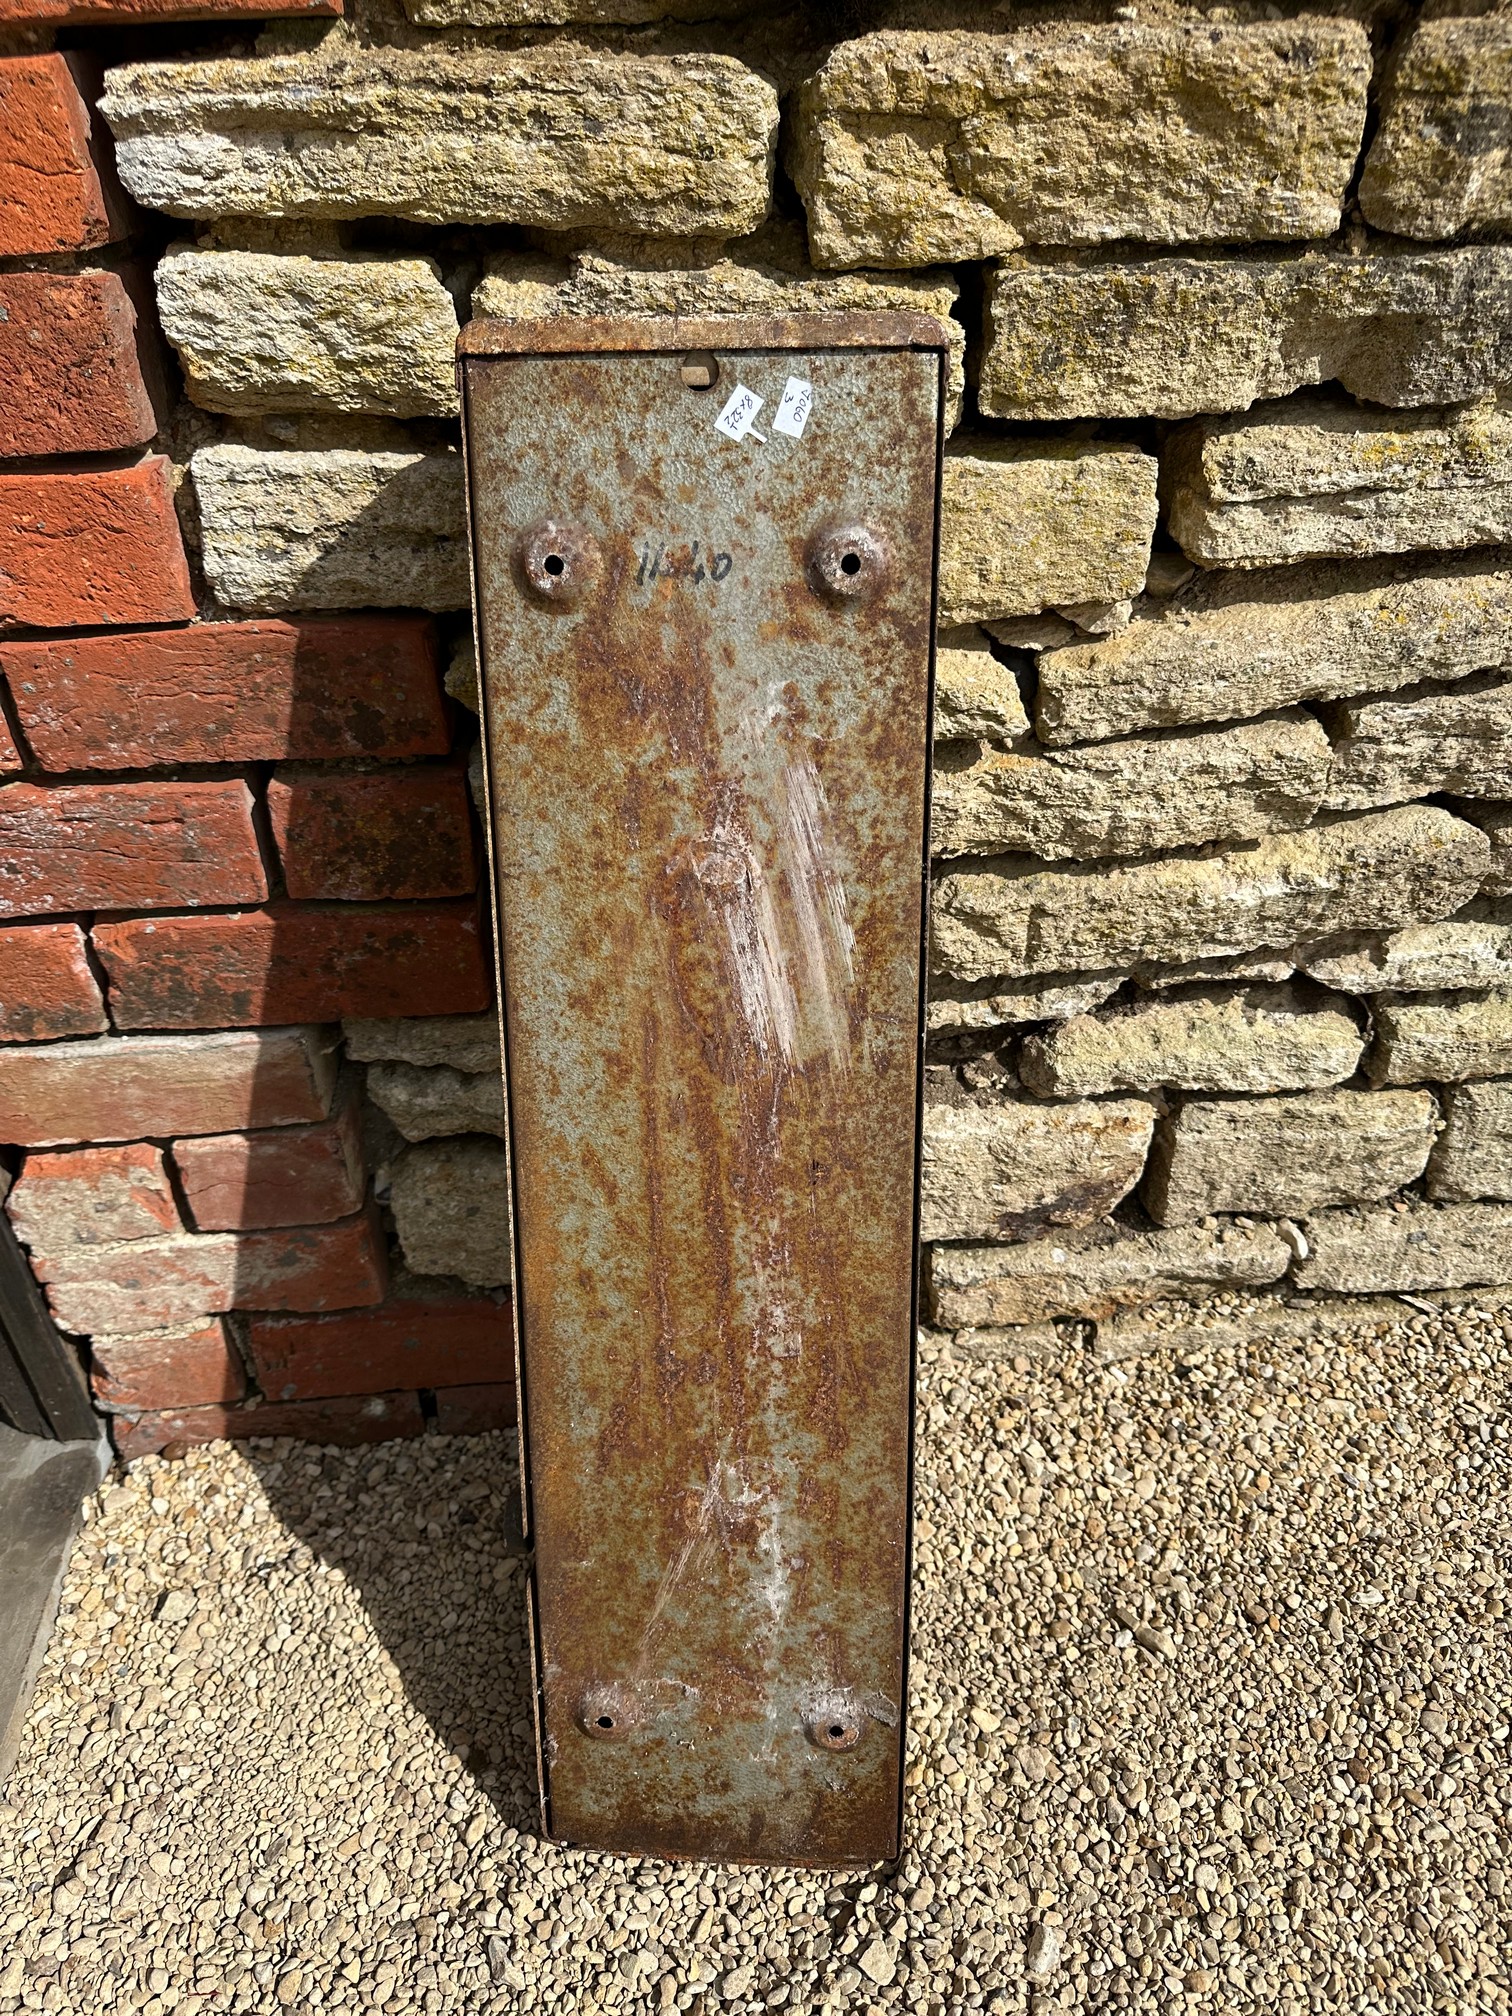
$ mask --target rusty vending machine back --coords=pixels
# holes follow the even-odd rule
[[[833,1866],[890,1858],[900,1843],[928,836],[929,739],[944,348],[939,324],[912,315],[471,324],[460,351],[507,1090],[526,1522],[534,1550],[533,1635],[543,1811],[552,1838],[601,1849]]]

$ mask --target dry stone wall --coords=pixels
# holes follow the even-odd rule
[[[0,247],[78,276],[99,400],[0,335],[18,456],[113,451],[79,517],[113,512],[137,558],[71,602],[25,553],[39,511],[35,460],[0,478],[21,559],[6,578],[1,811],[40,861],[46,821],[69,810],[82,873],[67,889],[26,867],[0,926],[0,971],[15,973],[0,1066],[57,1120],[21,1126],[14,1216],[71,1327],[100,1332],[101,1393],[225,1424],[272,1317],[253,1308],[239,1366],[194,1359],[193,1338],[296,1264],[184,1215],[180,1150],[130,1105],[109,1131],[137,1160],[51,1170],[47,1156],[95,1153],[67,1072],[132,1086],[132,1043],[219,1043],[268,1023],[344,1074],[347,1241],[322,1292],[390,1310],[383,1257],[462,1309],[499,1306],[509,1275],[496,1027],[474,952],[445,962],[480,855],[456,822],[476,703],[452,350],[470,317],[904,307],[936,317],[951,344],[935,744],[933,932],[923,1198],[928,1314],[946,1326],[1020,1325],[1226,1292],[1419,1293],[1512,1282],[1512,395],[1512,19],[1501,0],[1349,0],[1315,7],[1052,1],[993,12],[922,1],[831,11],[661,0],[356,0],[344,17],[114,35],[101,70],[18,29],[0,57],[0,108],[57,98],[71,176],[0,201]],[[120,878],[118,838],[163,810],[125,796],[145,775],[216,832]],[[332,1087],[254,1125],[245,1095],[181,1130],[271,1138],[332,1125]],[[296,1346],[266,1344],[266,1397],[299,1404]],[[388,809],[381,869],[354,844],[378,792]],[[148,568],[171,496],[183,534]],[[157,1359],[119,1334],[126,1319],[164,1339]],[[93,139],[64,100],[99,91]],[[40,311],[8,272],[18,335]]]

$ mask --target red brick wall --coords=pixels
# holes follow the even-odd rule
[[[116,183],[90,102],[99,80],[89,55],[0,42],[0,257],[37,267],[0,273],[0,1053],[0,1156],[12,1181],[6,1205],[60,1326],[77,1340],[124,1455],[217,1435],[290,1434],[340,1441],[496,1426],[513,1417],[508,1297],[391,1278],[390,1243],[373,1192],[356,1089],[339,1070],[340,1019],[473,1013],[491,1001],[473,815],[453,710],[441,687],[435,624],[408,611],[227,622],[207,608],[177,508],[174,466],[157,433],[176,393],[134,260],[140,225]],[[297,0],[281,9],[224,0],[0,0],[0,29],[113,24],[240,15],[340,13],[340,0]]]

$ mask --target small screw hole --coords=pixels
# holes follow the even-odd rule
[[[553,553],[547,555],[543,563],[545,572],[554,577],[563,575],[565,564],[561,555]]]
[[[615,1725],[613,1717],[607,1714],[603,1714],[596,1718],[596,1727],[605,1730],[612,1730]]]
[[[846,1732],[843,1724],[831,1723],[828,1733],[832,1740],[840,1740]]]
[[[849,576],[854,576],[860,572],[862,563],[859,554],[851,550],[843,556],[840,563],[842,572]]]

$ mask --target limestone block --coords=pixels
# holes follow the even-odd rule
[[[1047,1226],[1085,1226],[1106,1214],[1140,1179],[1154,1123],[1154,1107],[1141,1099],[1054,1105],[1015,1100],[980,1106],[925,1106],[921,1182],[921,1239],[1027,1239]]]
[[[1157,514],[1156,461],[1131,445],[1064,441],[1006,441],[970,437],[950,443],[944,462],[941,507],[940,622],[947,625],[982,622],[1085,601],[1109,602],[1139,594],[1145,580]]]
[[[491,1009],[482,1013],[413,1018],[349,1019],[341,1025],[347,1056],[361,1062],[401,1062],[417,1066],[447,1066],[459,1073],[472,1074],[500,1070],[500,1037],[497,1013]]]
[[[1370,61],[1365,31],[1355,22],[1315,19],[1227,24],[1188,19],[1165,22],[1050,22],[1002,35],[965,30],[883,31],[840,44],[798,94],[790,169],[807,208],[816,264],[831,266],[981,259],[1025,244],[1084,245],[1121,240],[1155,243],[1279,240],[1327,235],[1336,229],[1363,132]]]
[[[932,983],[926,1011],[926,1028],[931,1035],[946,1035],[1029,1023],[1057,1021],[1088,1012],[1109,999],[1124,983],[1123,974],[1053,975],[1014,984],[998,980],[955,983],[946,980]]]
[[[443,611],[468,607],[470,590],[461,457],[454,453],[347,449],[270,451],[229,443],[198,449],[191,459],[192,478],[200,511],[205,575],[214,594],[227,607],[260,614],[302,609],[401,606]]]
[[[962,738],[984,738],[996,742],[1011,742],[1029,731],[1029,721],[1013,670],[995,657],[986,634],[972,625],[944,631],[937,637],[934,732],[937,743]]]
[[[505,1135],[503,1077],[498,1069],[473,1075],[444,1066],[424,1067],[402,1062],[370,1064],[367,1074],[367,1092],[406,1139],[413,1142],[443,1136],[475,1133]]]
[[[1191,422],[1171,433],[1161,469],[1170,531],[1187,556],[1203,565],[1251,568],[1326,556],[1343,557],[1426,549],[1453,550],[1512,539],[1512,411],[1491,402],[1451,411],[1386,412],[1315,394],[1261,405],[1248,415]]]
[[[393,1165],[390,1198],[398,1239],[408,1267],[413,1273],[454,1275],[476,1287],[508,1286],[511,1276],[509,1199],[505,1149],[501,1142],[476,1135],[425,1142],[407,1150]]]
[[[1366,1061],[1367,1074],[1373,1084],[1404,1085],[1498,1077],[1512,1073],[1512,990],[1437,993],[1377,1000],[1373,1005],[1377,1039]]]
[[[181,358],[189,398],[202,407],[233,414],[355,412],[392,416],[443,415],[457,412],[454,359],[458,325],[455,307],[431,259],[345,258],[179,248],[172,248],[155,269],[160,322]]]
[[[802,231],[775,221],[736,246],[711,253],[703,264],[685,257],[670,265],[623,247],[613,257],[595,248],[564,262],[516,255],[496,261],[473,293],[472,315],[506,320],[543,319],[557,315],[616,316],[791,313],[905,310],[934,318],[949,340],[945,423],[952,428],[959,419],[964,382],[965,330],[952,313],[960,290],[950,271],[937,269],[908,274],[878,272],[820,273],[810,264]]]
[[[1083,634],[1101,636],[1116,634],[1128,626],[1133,614],[1133,597],[1129,597],[1114,601],[1092,601],[1059,605],[1055,613]],[[1147,592],[1154,554],[1146,566],[1145,585]],[[1016,619],[1032,622],[1037,619]]]
[[[1278,985],[1291,978],[1295,968],[1291,955],[1262,951],[1229,956],[1161,964],[1141,961],[1131,968],[1130,979],[1142,990],[1160,991],[1187,985],[1242,984]]]
[[[1316,811],[1329,781],[1329,740],[1312,716],[1296,710],[1228,728],[1188,729],[1058,750],[1030,742],[1012,750],[996,748],[943,752],[935,759],[932,826],[932,849],[941,856],[988,851],[1021,851],[1054,860],[1129,855],[1217,840],[1236,840],[1304,826]]]
[[[1189,1223],[1215,1212],[1293,1214],[1341,1204],[1375,1201],[1416,1180],[1424,1170],[1439,1121],[1432,1093],[1333,1090],[1267,1097],[1190,1100],[1160,1123],[1141,1196],[1150,1215],[1161,1225]]]
[[[1259,1093],[1337,1085],[1354,1073],[1365,1045],[1364,1035],[1349,1012],[1285,985],[1251,990],[1206,988],[1138,1001],[1105,1014],[1083,1014],[1025,1040],[1017,1059],[1021,1079],[1030,1090],[1042,1096],[1065,1097],[1169,1087],[1200,1091]]]
[[[1512,804],[1470,801],[1454,808],[1486,833],[1491,847],[1491,862],[1480,892],[1486,897],[1497,897],[1512,894]]]
[[[1054,612],[1043,612],[1038,615],[991,621],[983,627],[995,641],[1012,649],[1039,652],[1068,643],[1084,633],[1067,619]],[[1134,606],[1131,600],[1128,607],[1131,620]],[[1159,556],[1153,556],[1151,564],[1153,569]]]
[[[1407,1292],[1512,1282],[1512,1208],[1486,1203],[1329,1212],[1308,1218],[1304,1229],[1310,1252],[1295,1264],[1294,1277],[1298,1287],[1357,1293]]]
[[[116,138],[120,177],[141,203],[178,217],[401,217],[432,223],[504,223],[556,229],[599,228],[666,236],[739,234],[756,228],[768,210],[779,104],[773,86],[733,58],[711,55],[638,55],[566,42],[514,49],[480,46],[364,47],[339,28],[311,48],[280,55],[127,64],[109,71],[102,108]]]
[[[1350,994],[1373,995],[1389,991],[1416,992],[1463,988],[1512,987],[1512,927],[1492,922],[1453,918],[1441,922],[1409,926],[1399,932],[1348,934],[1292,948],[1299,968],[1317,981]]]
[[[1490,11],[1476,18],[1425,19],[1411,30],[1390,64],[1381,91],[1381,122],[1368,154],[1360,188],[1360,205],[1367,219],[1380,229],[1418,238],[1445,238],[1470,229],[1504,230],[1512,226],[1512,17]]]
[[[1512,679],[1485,673],[1454,685],[1413,688],[1387,697],[1337,701],[1324,708],[1322,717],[1333,743],[1333,762],[1323,803],[1335,809],[1359,810],[1441,792],[1496,798],[1512,793]]]
[[[1512,381],[1512,248],[1488,245],[1424,250],[1078,259],[1017,255],[988,278],[984,301],[985,339],[977,389],[983,415],[1019,421],[1151,415],[1170,418],[1238,411],[1311,385],[1336,381],[1356,397],[1406,407],[1475,400]]]
[[[1105,1226],[1037,1239],[1024,1244],[937,1246],[929,1251],[929,1297],[935,1322],[946,1328],[1037,1322],[1056,1317],[1106,1318],[1118,1310],[1169,1299],[1200,1299],[1220,1290],[1254,1288],[1282,1278],[1293,1256],[1290,1248],[1269,1226],[1219,1222],[1213,1225],[1151,1232]]]
[[[936,969],[963,980],[1128,968],[1133,963],[1203,959],[1345,930],[1384,928],[1451,915],[1473,895],[1488,858],[1486,836],[1439,807],[1415,805],[1267,838],[1208,855],[1046,868],[1031,857],[1007,855],[943,873],[934,884],[932,954]]]
[[[1174,599],[1141,601],[1130,627],[1115,637],[1044,652],[1039,661],[1036,733],[1047,743],[1079,742],[1182,723],[1243,718],[1302,701],[1401,688],[1428,679],[1448,679],[1512,662],[1512,570],[1465,560],[1446,562],[1359,561],[1207,575]]]
[[[1457,1085],[1445,1094],[1445,1124],[1429,1160],[1425,1187],[1429,1197],[1438,1200],[1512,1199],[1512,1078]]]

